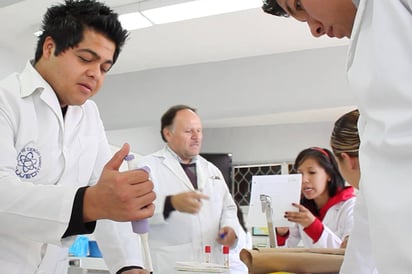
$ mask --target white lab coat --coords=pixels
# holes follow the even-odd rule
[[[343,238],[351,232],[353,227],[353,212],[356,199],[357,198],[353,197],[345,201],[340,202],[330,207],[322,221],[324,229],[319,240],[314,243],[312,239],[306,233],[301,225],[295,224],[290,228],[290,232],[285,245],[287,247],[297,247],[300,242],[302,241],[303,246],[307,248],[339,248],[342,242]]]
[[[246,274],[248,273],[248,269],[246,265],[241,261],[240,256],[240,251],[243,249],[251,249],[253,248],[252,237],[250,233],[251,232],[246,232],[242,229],[241,229],[238,236],[237,243],[236,247],[230,250],[229,255],[229,260],[230,274]]]
[[[199,155],[197,161],[197,168],[198,188],[205,194],[209,196],[209,200],[203,200],[202,208],[198,214],[190,214],[173,211],[168,219],[164,219],[163,214],[164,204],[166,196],[195,190],[176,157],[170,151],[166,145],[164,149],[142,158],[138,163],[139,167],[148,166],[151,171],[151,177],[157,197],[155,201],[155,212],[153,217],[149,219],[150,229],[149,240],[154,268],[154,273],[174,273],[175,261],[204,261],[203,246],[208,245],[212,246],[211,257],[211,262],[223,264],[222,248],[216,241],[219,229],[225,226],[231,226],[238,236],[240,226],[237,216],[237,208],[231,196],[223,176],[217,167]]]
[[[358,211],[361,218],[367,218],[360,222],[356,221],[350,238],[341,272],[342,274],[371,273],[371,268],[362,269],[364,262],[375,262],[379,273],[410,273],[412,268],[412,234],[411,207],[412,179],[410,172],[412,165],[412,39],[411,31],[412,23],[412,0],[361,0],[358,9],[349,49],[348,72],[349,82],[355,93],[360,111],[359,129],[361,141],[359,156],[362,173]],[[370,237],[361,238],[367,233]]]
[[[39,273],[52,274],[67,273],[68,262],[67,249],[75,237],[60,239],[68,227],[75,193],[79,187],[96,183],[104,165],[110,157],[110,151],[96,105],[91,100],[80,106],[69,106],[64,121],[58,100],[52,89],[28,62],[22,74],[14,74],[0,82],[0,217],[2,224],[0,231],[0,273],[15,274],[28,274]],[[127,251],[137,250],[139,246],[136,236],[132,234],[130,223],[116,224],[110,221],[100,221],[97,225],[95,234],[103,253],[108,258],[106,262],[113,272],[124,265],[137,264],[141,265],[141,260],[127,255]],[[116,233],[120,229],[124,235]]]

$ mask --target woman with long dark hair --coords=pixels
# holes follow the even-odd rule
[[[304,247],[339,248],[345,236],[349,234],[353,226],[353,211],[355,200],[354,189],[350,186],[345,186],[345,181],[339,171],[338,166],[333,154],[328,149],[317,147],[313,147],[304,150],[299,153],[294,164],[294,168],[296,172],[302,174],[302,195],[300,205],[293,205],[299,210],[296,212],[285,212],[285,218],[296,224],[291,227],[276,228],[278,244],[279,246],[296,247],[301,241]]]

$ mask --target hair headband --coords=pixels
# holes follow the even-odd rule
[[[316,150],[322,153],[323,154],[329,159],[330,157],[326,150],[322,148],[318,147],[311,147],[311,149]]]

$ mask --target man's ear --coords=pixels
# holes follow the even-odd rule
[[[164,129],[162,130],[164,138],[168,141],[170,137],[171,133],[170,129],[168,127],[164,127],[166,128],[162,128]]]
[[[42,49],[43,49],[43,55],[45,58],[49,58],[50,56],[54,54],[55,48],[55,43],[53,39],[49,36],[47,37],[46,37],[45,41],[44,41]]]

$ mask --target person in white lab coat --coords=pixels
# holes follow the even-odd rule
[[[154,273],[174,273],[176,262],[181,261],[204,262],[203,250],[206,245],[211,246],[211,263],[224,264],[222,246],[226,245],[234,248],[236,244],[236,235],[239,235],[240,226],[237,216],[237,208],[232,197],[222,174],[216,166],[199,155],[202,141],[202,125],[199,117],[193,108],[183,105],[178,105],[172,107],[164,113],[161,119],[161,135],[166,144],[164,148],[141,159],[138,164],[140,167],[147,166],[152,170],[150,174],[157,197],[155,201],[155,213],[149,220],[150,227],[149,240],[154,269]]]
[[[346,180],[350,184],[359,190],[359,186],[361,175],[359,160],[359,153],[360,141],[357,124],[359,119],[359,110],[356,109],[343,115],[335,122],[331,137],[331,147],[333,152],[336,157],[342,175]],[[362,273],[378,273],[376,269],[376,264],[372,256],[365,256],[362,262]],[[367,254],[371,252],[368,245],[362,245],[357,248],[357,252],[360,254],[364,253]],[[367,217],[364,217],[354,214],[355,222],[362,223],[367,221]],[[341,247],[347,248],[348,239],[350,235],[348,235],[343,242]],[[369,240],[369,235],[366,233],[362,235],[362,239],[356,239],[363,242],[365,238]],[[356,205],[355,207],[355,212],[356,214]]]
[[[150,217],[153,213],[155,193],[146,173],[141,171],[119,172],[118,168],[129,151],[127,144],[110,160],[110,150],[96,105],[88,99],[98,92],[107,73],[115,62],[128,34],[121,26],[116,13],[103,4],[92,0],[70,1],[50,7],[43,18],[42,33],[39,37],[34,60],[28,62],[22,73],[11,75],[0,82],[0,218],[3,224],[0,229],[0,273],[15,274],[66,274],[68,267],[68,248],[77,234],[95,233],[97,239],[111,273],[148,273],[141,269],[142,260],[136,235],[132,234],[130,222],[115,222],[107,220],[126,221]]]
[[[357,189],[359,188],[360,174],[360,168],[358,155],[360,142],[357,125],[359,117],[359,111],[355,109],[344,114],[335,121],[330,140],[330,144],[334,155],[335,155],[339,169],[341,174],[350,185]],[[278,266],[283,268],[282,270],[291,272],[293,270],[288,267],[304,269],[308,267],[307,263],[304,259],[305,254],[301,253],[304,256],[300,257],[295,253],[291,253],[286,250],[287,254],[292,254],[291,258],[283,257]],[[319,271],[316,273],[320,272],[325,265],[329,265],[332,259],[336,264],[336,258],[332,257],[328,254],[324,254],[323,256],[319,256],[318,261],[311,264],[310,267],[319,267]],[[367,273],[378,273],[374,268],[374,262],[369,260],[371,259],[366,257],[363,263],[363,267],[369,266],[371,270]],[[340,247],[342,248],[346,248],[347,240],[350,237],[347,234]],[[337,267],[338,270],[341,264],[340,263]],[[367,233],[364,237],[368,237]]]
[[[299,210],[296,212],[291,211],[285,212],[285,219],[296,224],[289,228],[276,228],[278,246],[295,247],[302,241],[303,246],[309,248],[339,248],[345,237],[351,232],[353,225],[353,210],[356,199],[354,194],[354,190],[352,186],[345,187],[345,182],[339,171],[338,166],[332,152],[324,148],[316,147],[312,147],[301,151],[295,160],[294,167],[295,171],[302,174],[302,195],[300,204],[293,205]]]
[[[412,36],[408,34],[412,23],[412,2],[408,0],[377,1],[373,0],[299,0],[266,0],[263,7],[266,12],[276,15],[289,15],[308,24],[313,35],[319,37],[325,34],[331,37],[350,37],[347,69],[349,83],[356,96],[360,114],[358,126],[361,143],[359,157],[362,177],[355,213],[355,224],[349,240],[344,262],[340,274],[371,273],[371,269],[364,268],[365,257],[375,262],[379,273],[409,273],[412,268],[412,241],[410,215],[412,186],[410,172],[412,164],[412,95],[410,91],[412,86],[412,67],[411,56]],[[382,202],[383,196],[390,202]]]

